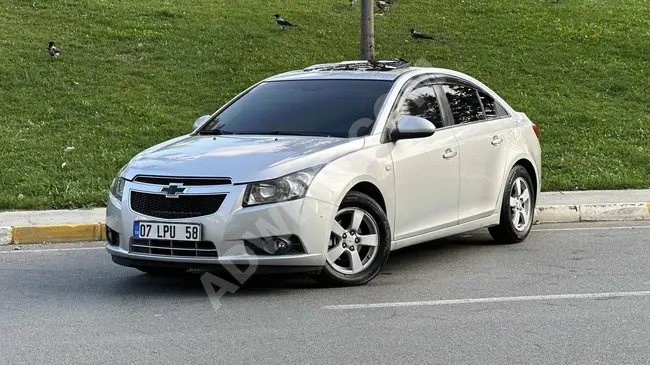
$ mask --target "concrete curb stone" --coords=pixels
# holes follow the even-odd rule
[[[11,228],[13,227],[0,227],[0,245],[5,245],[11,243]]]
[[[584,222],[613,221],[638,220],[646,220],[650,219],[650,202],[643,202],[639,203],[621,203],[599,204],[565,205],[557,205],[541,206],[536,209],[536,223],[561,223]]]

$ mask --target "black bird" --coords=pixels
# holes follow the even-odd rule
[[[357,2],[359,0],[349,0],[350,6],[350,7],[354,6]]]
[[[281,26],[282,30],[285,30],[287,26],[294,26],[294,25],[280,17],[280,15],[279,14],[275,14],[274,16],[277,24]]]
[[[410,29],[411,37],[417,40],[423,39],[434,40],[435,40],[435,38],[431,36],[424,34],[413,29]]]
[[[376,3],[377,7],[385,13],[387,11],[393,6],[393,2],[392,1],[384,0],[378,0],[380,1],[376,1]]]
[[[60,49],[54,46],[54,42],[50,41],[48,44],[48,52],[52,58],[58,57],[62,52]]]

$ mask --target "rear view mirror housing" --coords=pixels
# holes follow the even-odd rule
[[[416,116],[408,116],[408,115],[400,118],[396,126],[391,133],[391,141],[395,142],[401,139],[408,139],[425,138],[435,134],[436,128],[429,120]]]
[[[204,124],[210,117],[210,115],[204,115],[200,117],[194,122],[194,123],[192,127],[192,132],[196,131],[196,130]]]

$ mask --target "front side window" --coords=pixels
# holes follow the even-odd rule
[[[485,119],[485,115],[481,106],[477,92],[475,89],[461,85],[441,85],[447,99],[454,119],[455,124],[469,123],[472,122]]]
[[[261,83],[230,105],[200,130],[198,134],[252,134],[325,136],[346,138],[369,135],[376,118],[375,109],[381,106],[386,95],[392,86],[393,81],[375,80],[292,80]]]
[[[438,101],[433,86],[418,86],[408,94],[401,108],[401,115],[408,115],[421,117],[430,121],[437,128],[443,128],[443,122]]]

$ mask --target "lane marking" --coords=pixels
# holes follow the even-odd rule
[[[558,300],[565,299],[595,299],[606,298],[633,297],[650,296],[650,291],[638,291],[634,292],[621,292],[601,293],[579,294],[546,295],[530,296],[504,297],[481,298],[465,299],[443,300],[424,301],[402,302],[375,303],[363,304],[335,305],[325,306],[321,309],[332,310],[361,309],[389,308],[402,307],[429,306],[435,306],[461,304],[494,303],[503,302],[534,301]]]
[[[537,229],[533,229],[532,232],[543,232],[548,231],[546,232],[555,231],[570,231],[593,230],[601,230],[624,229],[650,229],[650,226],[617,226],[613,227],[609,226],[607,227],[588,227],[566,228],[555,228]]]
[[[4,251],[0,251],[0,254],[20,253],[43,252],[55,252],[70,251],[93,250],[104,249],[103,245],[102,247],[88,247],[68,248],[64,248],[42,249],[38,249],[18,250]]]

